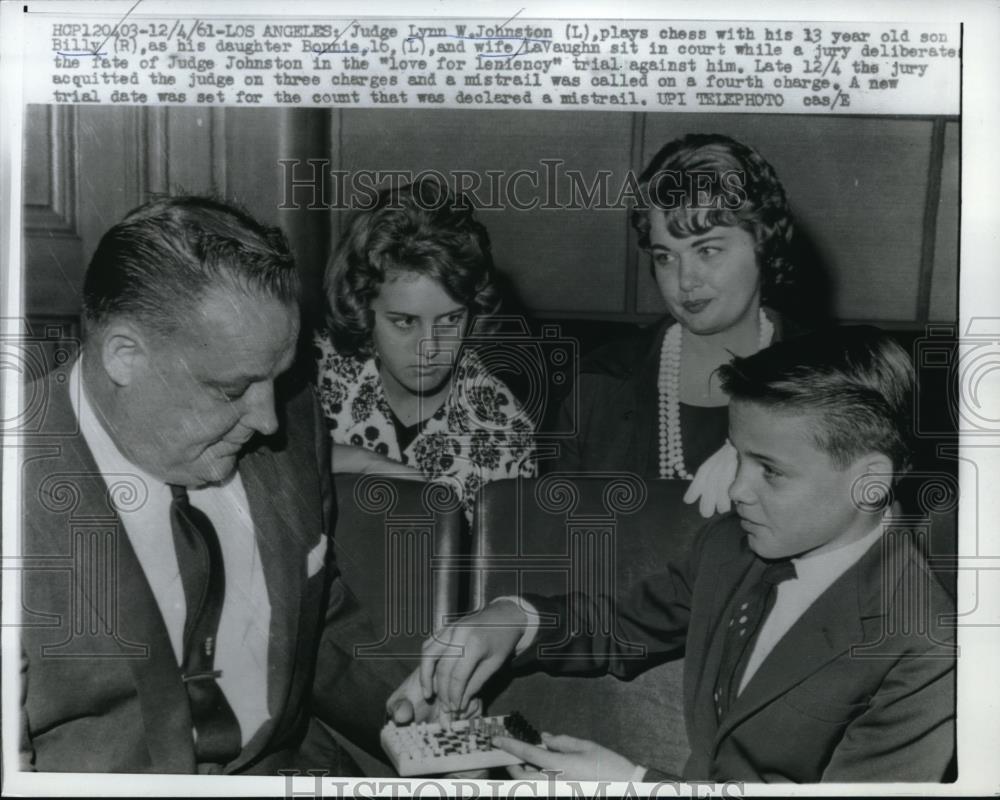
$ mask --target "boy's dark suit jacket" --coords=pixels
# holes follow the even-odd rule
[[[688,563],[641,581],[608,620],[608,611],[584,595],[558,598],[528,597],[540,612],[555,613],[562,624],[540,629],[537,643],[515,660],[515,667],[534,666],[555,673],[609,672],[627,680],[655,664],[683,655],[685,716],[692,752],[683,774],[690,780],[791,781],[941,781],[954,752],[955,674],[954,632],[942,624],[941,616],[954,611],[952,601],[906,535],[887,534],[815,601],[768,655],[721,723],[716,720],[713,695],[720,665],[725,627],[735,598],[759,578],[765,564],[750,551],[736,515],[728,515],[708,526],[698,538]],[[569,636],[566,625],[573,631],[612,631],[591,636]],[[644,779],[652,781],[670,777],[651,768]]]
[[[26,437],[22,470],[23,522],[19,553],[24,558],[22,652],[22,766],[44,771],[194,773],[196,769],[187,696],[161,614],[134,551],[108,496],[113,492],[124,502],[142,502],[143,488],[133,476],[109,476],[109,491],[78,429],[65,384],[51,379],[29,386],[29,398],[46,398],[41,434]],[[311,394],[306,390],[282,409],[282,432],[242,457],[238,464],[254,522],[272,614],[268,664],[268,707],[271,717],[224,772],[269,774],[286,767],[326,769],[332,774],[351,774],[353,763],[315,718],[323,719],[354,740],[377,752],[377,734],[384,717],[383,702],[405,674],[388,665],[359,664],[352,656],[352,646],[376,638],[338,574],[329,547],[323,560],[307,565],[307,555],[322,542],[329,545],[336,514],[325,432],[317,422]]]

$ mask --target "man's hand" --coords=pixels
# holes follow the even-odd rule
[[[493,745],[523,759],[529,766],[512,766],[507,769],[514,779],[543,780],[547,777],[537,770],[541,769],[558,771],[557,779],[627,781],[632,778],[636,770],[636,765],[617,753],[593,742],[565,735],[542,733],[543,748],[519,740],[507,737],[495,737]]]
[[[456,719],[467,719],[481,714],[481,704],[478,698],[470,702],[462,714],[454,714],[443,709],[440,703],[431,703],[424,697],[420,683],[419,670],[414,670],[408,677],[393,693],[386,702],[386,715],[398,725],[423,722],[437,722],[446,723]]]
[[[419,684],[425,702],[436,697],[443,710],[465,716],[471,699],[485,683],[511,656],[526,627],[527,617],[518,605],[510,601],[502,600],[491,604],[481,611],[466,617],[424,641],[422,660],[419,670]]]
[[[416,722],[425,722],[436,721],[437,711],[436,704],[431,704],[425,699],[421,690],[418,671],[414,670],[392,694],[386,702],[386,713],[389,718],[398,725],[404,725]]]
[[[711,456],[700,466],[683,498],[685,503],[699,502],[699,513],[706,519],[716,513],[726,513],[730,508],[729,489],[735,478],[737,467],[737,457],[736,450],[727,440],[724,445]]]

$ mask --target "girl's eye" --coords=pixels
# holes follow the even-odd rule
[[[674,254],[660,251],[652,253],[652,257],[654,265],[659,268],[665,268],[671,265],[675,259]]]
[[[464,311],[460,312],[457,312],[451,315],[447,319],[447,323],[452,325],[456,325],[461,323],[464,319],[465,315]]]
[[[413,318],[409,317],[400,317],[392,320],[392,324],[397,328],[406,330],[413,326]]]
[[[712,246],[706,246],[700,250],[703,257],[709,258],[721,252],[720,248]]]

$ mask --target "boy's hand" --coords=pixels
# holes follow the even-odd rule
[[[472,698],[486,682],[511,656],[529,621],[524,612],[513,602],[502,600],[491,604],[481,611],[466,617],[424,641],[422,659],[419,671],[419,681],[425,701],[435,697],[445,711],[463,714]]]
[[[522,759],[533,767],[513,766],[507,769],[514,779],[542,780],[546,778],[538,769],[559,771],[556,780],[593,780],[626,781],[631,780],[636,770],[636,765],[617,753],[591,741],[568,736],[542,733],[543,748],[510,737],[497,737],[493,739],[493,745]]]
[[[735,478],[737,467],[736,451],[727,439],[724,445],[711,456],[700,466],[683,498],[685,503],[699,502],[699,513],[706,519],[716,513],[726,513],[730,508],[729,489]]]

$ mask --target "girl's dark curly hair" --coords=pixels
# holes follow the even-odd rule
[[[784,189],[773,168],[756,150],[722,134],[689,134],[668,143],[656,154],[639,178],[641,201],[631,213],[631,223],[639,235],[639,245],[644,249],[649,247],[650,213],[664,213],[670,235],[678,238],[701,234],[716,226],[738,226],[752,235],[762,275],[762,292],[765,302],[777,289],[783,289],[794,279],[794,268],[787,254],[793,231],[793,224]]]
[[[329,308],[328,325],[339,353],[366,357],[372,354],[372,324],[370,305],[391,272],[412,272],[436,280],[453,299],[468,309],[471,318],[494,313],[499,305],[499,292],[495,284],[495,270],[487,230],[475,217],[470,200],[454,193],[439,179],[426,178],[404,186],[381,191],[372,208],[355,215],[326,270],[323,282]]]

